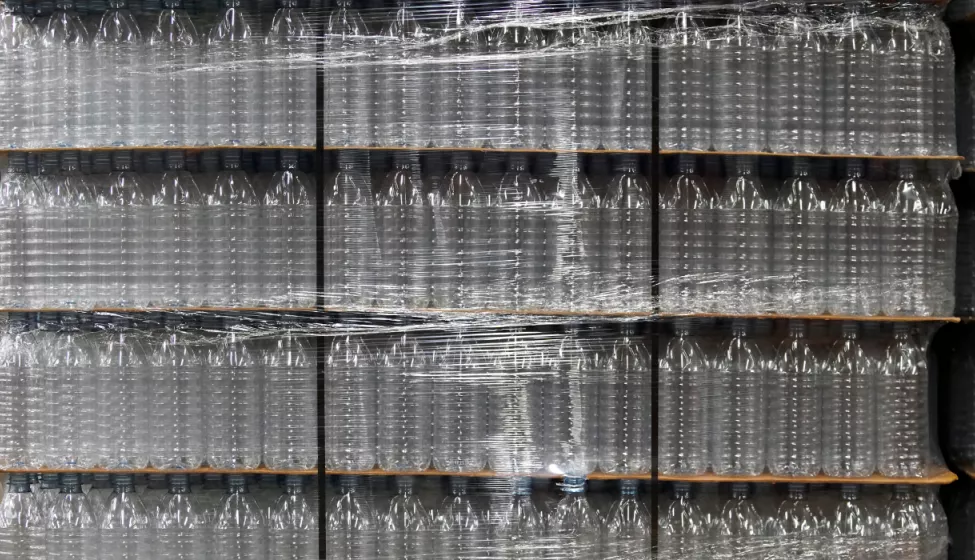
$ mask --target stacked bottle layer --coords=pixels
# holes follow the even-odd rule
[[[641,495],[638,481],[623,480],[617,488],[568,477],[558,485],[549,481],[450,478],[448,482],[406,477],[368,479],[342,476],[325,488],[334,495],[326,503],[326,559],[402,558],[413,552],[427,558],[474,558],[497,554],[516,558],[599,559],[651,558],[651,523],[647,496]],[[660,496],[657,558],[687,560],[709,556],[766,558],[822,556],[860,560],[877,557],[928,560],[947,557],[948,520],[934,489],[904,487],[818,486],[809,490],[805,485],[759,485],[737,484],[726,487],[677,483],[669,496]]]
[[[524,154],[485,154],[475,166],[469,153],[452,152],[445,168],[442,154],[396,153],[389,170],[378,153],[340,152],[325,189],[325,302],[330,306],[529,310],[652,311],[652,193],[639,159],[632,155],[616,156],[611,167],[606,156],[580,157],[571,153],[529,158]],[[954,308],[955,246],[959,214],[948,183],[949,165],[931,162],[923,179],[914,162],[903,161],[885,171],[882,165],[849,160],[834,174],[831,163],[796,159],[780,174],[777,159],[739,156],[722,163],[720,158],[709,157],[699,176],[696,156],[683,155],[660,196],[660,311],[673,313],[706,312],[745,314],[951,315]],[[369,172],[382,177],[377,188]]]
[[[105,476],[84,487],[79,474],[43,475],[36,482],[31,474],[11,474],[0,507],[0,554],[12,560],[34,560],[47,557],[148,559],[155,558],[202,558],[249,560],[306,560],[318,557],[318,514],[317,497],[304,491],[305,477],[287,476],[280,487],[274,477],[249,488],[248,481],[241,475],[228,476],[225,491],[218,476],[201,487],[184,475],[173,475],[167,481],[161,476],[149,481],[149,486],[136,486],[133,475]]]
[[[241,10],[240,0],[225,0],[223,10],[199,32],[179,0],[166,0],[154,21],[142,28],[123,0],[115,0],[96,25],[89,25],[75,10],[75,0],[58,0],[56,12],[33,20],[16,5],[6,6],[0,36],[4,81],[0,133],[3,147],[18,148],[55,147],[237,145],[314,146],[315,136],[315,32],[293,0],[283,0],[268,29],[262,31],[259,19]]]
[[[81,173],[81,157],[75,152],[41,154],[37,174],[29,174],[25,155],[12,154],[0,187],[0,238],[0,306],[7,308],[44,308],[240,306],[310,307],[315,300],[315,248],[314,185],[299,168],[295,152],[282,152],[277,172],[270,175],[244,173],[239,151],[224,152],[222,170],[215,171],[216,152],[205,155],[210,173],[187,173],[183,153],[176,151],[165,154],[150,153],[137,173],[131,152],[99,153],[83,163],[90,173]]]
[[[954,57],[949,34],[937,8],[902,3],[891,7],[855,2],[837,12],[788,1],[756,9],[739,2],[721,9],[688,6],[658,12],[628,0],[599,11],[575,1],[560,9],[546,9],[522,0],[514,0],[506,9],[486,14],[463,2],[446,9],[412,10],[407,2],[383,19],[384,24],[367,23],[347,1],[331,12],[326,28],[326,143],[344,146],[386,146],[649,150],[653,55],[659,56],[661,148],[732,152],[821,153],[956,156],[954,100]]]
[[[325,468],[340,471],[422,471],[431,467],[443,472],[556,473],[645,473],[651,471],[651,423],[650,372],[647,338],[630,326],[621,333],[570,328],[567,332],[509,331],[422,334],[379,338],[341,337],[332,343],[327,370]],[[841,332],[830,333],[825,323],[815,323],[813,336],[801,320],[776,329],[770,321],[738,321],[720,328],[692,331],[687,321],[679,321],[674,337],[661,341],[659,428],[659,472],[674,475],[718,474],[800,476],[866,477],[877,473],[890,477],[927,477],[944,470],[928,411],[929,374],[923,345],[904,324],[885,332],[874,326],[862,337],[856,324],[843,324]]]
[[[8,468],[137,469],[150,465],[162,469],[193,469],[205,464],[220,469],[253,469],[262,464],[275,469],[311,469],[317,464],[314,351],[308,340],[285,331],[277,336],[249,340],[244,333],[229,326],[226,336],[205,336],[177,328],[152,330],[126,324],[106,325],[77,324],[77,319],[69,316],[58,323],[31,324],[15,317],[0,338],[0,375],[4,380],[3,407],[7,412],[0,421],[0,465]],[[219,330],[220,324],[206,324],[209,329]]]
[[[867,477],[876,473],[889,477],[924,477],[944,469],[928,407],[930,375],[926,357],[926,341],[920,342],[908,325],[899,323],[886,333],[873,324],[863,334],[858,323],[844,323],[831,333],[824,324],[813,324],[813,334],[804,321],[789,321],[786,329],[769,332],[769,324],[733,321],[730,331],[695,328],[689,321],[679,320],[663,351],[660,373],[660,472],[673,475],[702,474],[709,471],[724,475],[756,475],[767,471],[777,476],[804,476]]]

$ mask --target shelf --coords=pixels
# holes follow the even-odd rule
[[[0,148],[0,153],[27,153],[92,152],[141,151],[178,151],[199,152],[213,150],[281,150],[316,151],[316,146],[270,146],[262,145],[252,146],[230,145],[206,146],[114,146],[92,147],[66,147]]]
[[[943,161],[964,161],[963,156],[899,155],[892,156],[857,154],[809,154],[787,153],[753,152],[731,152],[684,150],[661,150],[660,155],[677,155],[681,154],[700,155],[735,156],[753,156],[797,157],[816,158],[853,159],[888,160],[894,161],[907,159],[912,160]]]
[[[847,478],[822,475],[803,477],[778,476],[767,473],[755,476],[717,475],[710,473],[698,475],[658,475],[658,480],[662,481],[706,483],[737,482],[760,483],[787,483],[858,484],[890,485],[899,484],[924,485],[945,485],[957,480],[957,475],[943,468],[927,477],[907,478],[891,478],[877,474],[869,477]],[[486,471],[454,473],[434,470],[414,471],[386,471],[378,469],[361,471],[326,470],[325,475],[382,476],[438,476],[484,478],[513,478],[524,477],[554,479],[563,478],[565,475],[545,472],[521,474]],[[594,472],[586,476],[588,480],[610,481],[615,480],[651,480],[653,475],[646,473],[623,474]]]
[[[194,469],[160,469],[152,468],[130,469],[115,469],[93,468],[89,469],[43,468],[0,468],[0,473],[6,474],[23,473],[52,474],[68,473],[89,474],[143,474],[148,475],[159,474],[163,475],[182,474],[194,475],[219,474],[272,475],[290,475],[313,476],[318,474],[318,469],[303,469],[297,470],[287,469],[281,470],[264,467],[253,469],[221,469],[205,467]]]
[[[957,317],[922,316],[874,316],[840,315],[764,314],[747,314],[737,315],[717,313],[690,313],[686,314],[668,313],[662,313],[658,315],[663,318],[730,318],[763,319],[772,320],[791,319],[825,321],[891,322],[932,322],[959,323],[961,319]]]
[[[0,308],[0,313],[128,313],[126,314],[167,312],[171,313],[224,312],[232,312],[301,313],[315,312],[317,308],[309,307],[291,307],[287,308],[267,307],[147,307],[135,308],[113,307],[97,307],[88,309],[72,308]]]

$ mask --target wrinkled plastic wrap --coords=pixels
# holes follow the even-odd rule
[[[899,488],[859,486],[750,485],[680,484],[659,494],[657,528],[651,526],[649,486],[641,487],[638,481],[576,483],[545,480],[514,480],[418,477],[376,478],[332,477],[327,485],[326,558],[402,558],[405,552],[432,558],[472,558],[500,553],[523,557],[606,559],[650,558],[650,537],[655,528],[658,536],[658,558],[687,560],[704,557],[774,557],[826,553],[832,556],[855,559],[902,554],[927,560],[943,557],[948,546],[948,520],[933,488]]]

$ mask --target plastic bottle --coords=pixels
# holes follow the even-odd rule
[[[94,146],[136,146],[145,144],[145,130],[142,126],[145,85],[143,37],[134,16],[128,9],[127,0],[112,0],[108,11],[103,14],[98,29],[92,40],[92,58],[94,82],[94,89],[91,93],[91,122]]]
[[[931,315],[932,310],[929,306],[928,259],[932,251],[934,228],[934,208],[928,191],[917,177],[914,161],[903,160],[898,162],[898,179],[891,185],[883,202],[884,216],[881,238],[883,313],[894,316],[920,316]]]
[[[94,368],[98,358],[91,340],[91,334],[79,331],[76,317],[66,316],[61,319],[60,331],[49,351],[47,366],[44,370],[45,408],[48,415],[47,449],[42,462],[50,467],[65,468],[93,468],[97,463],[97,407],[99,388]]]
[[[339,337],[334,340],[326,360],[326,384],[332,388],[326,396],[325,421],[326,433],[330,435],[330,443],[325,450],[326,467],[344,470],[369,470],[377,464],[376,446],[377,424],[376,418],[377,390],[375,375],[364,375],[362,371],[372,371],[375,361],[372,350],[363,339],[355,337]]]
[[[853,558],[871,554],[876,551],[874,542],[873,525],[860,497],[860,490],[857,485],[845,484],[841,486],[841,497],[839,502],[832,513],[827,530],[829,537],[826,551],[829,556],[839,558]]]
[[[530,478],[516,478],[513,483],[513,487],[497,508],[493,507],[486,516],[494,546],[498,548],[504,558],[523,558],[530,559],[543,558],[550,545],[545,538],[545,519],[532,502],[532,482]]]
[[[207,383],[212,389],[207,395],[204,404],[204,420],[206,439],[207,463],[212,466],[227,469],[256,469],[261,463],[261,436],[263,419],[262,396],[264,381],[264,371],[249,345],[230,323],[231,333],[209,348],[206,364]]]
[[[603,97],[602,101],[603,119],[602,146],[611,150],[649,149],[651,125],[650,96],[645,93],[651,91],[653,77],[650,72],[650,48],[653,41],[651,29],[638,13],[638,3],[633,0],[623,0],[622,9],[606,32],[605,49],[601,54],[606,74],[612,78],[603,82]]]
[[[185,160],[182,152],[172,151],[165,154],[165,171],[152,190],[148,201],[150,205],[147,232],[149,250],[147,269],[150,304],[178,307],[185,306],[199,306],[203,300],[205,287],[203,274],[206,261],[210,255],[203,252],[205,245],[204,237],[212,233],[205,224],[204,201],[203,196],[193,176],[184,169]]]
[[[107,556],[101,556],[98,545],[98,522],[95,518],[91,505],[81,488],[80,474],[61,474],[61,492],[46,515],[47,519],[46,546],[47,557],[74,560],[98,560]]]
[[[208,238],[210,264],[205,303],[218,306],[255,305],[256,296],[259,292],[259,255],[254,233],[258,227],[260,213],[259,200],[248,177],[241,169],[241,153],[236,150],[222,152],[223,170],[217,176],[212,191],[204,193],[206,200],[207,224],[212,233]]]
[[[205,49],[206,72],[206,105],[207,143],[212,146],[256,146],[261,143],[263,132],[263,87],[260,61],[263,54],[261,36],[255,36],[247,14],[241,8],[241,0],[224,0],[217,22],[210,30]]]
[[[623,325],[619,336],[608,349],[603,377],[604,385],[600,388],[598,436],[600,442],[599,467],[602,472],[625,473],[644,473],[651,471],[652,463],[648,450],[652,448],[650,430],[646,429],[651,425],[650,357],[649,352],[633,325]]]
[[[147,144],[152,145],[181,146],[197,146],[206,143],[206,93],[202,70],[203,52],[202,41],[192,20],[184,8],[182,0],[162,0],[163,8],[160,12],[146,42],[149,95],[146,101],[149,110],[146,119]]]
[[[90,91],[96,84],[91,71],[92,59],[90,33],[75,10],[75,2],[71,0],[61,0],[43,28],[38,28],[37,48],[38,52],[36,90],[34,94],[38,96],[37,111],[36,145],[43,147],[71,147],[92,144],[95,139],[92,134],[90,115]]]
[[[45,216],[45,231],[49,243],[47,255],[49,269],[46,278],[47,301],[50,306],[86,309],[92,306],[92,279],[89,273],[93,264],[92,243],[95,239],[92,224],[95,213],[95,194],[89,182],[80,172],[77,152],[63,152],[61,156],[61,174],[49,185]]]
[[[800,320],[789,320],[789,337],[782,342],[769,375],[768,460],[770,473],[783,476],[816,476],[821,468],[821,366],[815,352],[808,342],[806,323]]]
[[[540,31],[529,24],[535,8],[524,0],[512,0],[511,4],[503,13],[501,23],[489,32],[487,50],[490,55],[485,62],[487,75],[484,79],[486,90],[485,102],[486,106],[487,139],[483,147],[506,148],[540,148],[542,140],[542,75],[540,61],[532,54],[541,47],[542,39]]]
[[[329,106],[325,126],[325,140],[330,145],[364,147],[370,145],[371,128],[370,123],[370,86],[375,67],[365,63],[363,59],[367,49],[366,42],[370,32],[358,11],[352,8],[352,0],[338,0],[328,19],[325,31],[327,56],[324,61],[325,69],[325,98]]]
[[[842,326],[842,339],[835,343],[825,369],[822,413],[823,421],[823,471],[830,476],[862,477],[873,474],[877,465],[875,445],[876,439],[875,395],[877,376],[873,361],[864,351],[859,341],[859,328],[856,323],[844,322]]]
[[[380,299],[384,306],[412,308],[424,308],[429,305],[431,276],[435,267],[433,262],[434,226],[432,207],[419,173],[419,158],[416,152],[397,151],[394,155],[394,167],[384,178],[376,198],[377,222],[384,275],[380,280]]]
[[[280,0],[279,7],[274,16],[264,44],[264,60],[271,62],[265,67],[264,84],[264,143],[271,146],[315,146],[315,123],[308,117],[316,111],[316,58],[315,31],[295,0]]]
[[[691,497],[691,484],[686,482],[676,482],[673,486],[672,498],[669,504],[662,504],[660,515],[660,525],[658,539],[658,554],[667,558],[692,558],[707,551],[707,544],[710,539],[711,526],[697,501]]]
[[[41,92],[33,91],[42,88],[37,65],[39,48],[37,33],[28,16],[24,15],[24,6],[14,5],[4,6],[0,22],[0,53],[2,53],[2,87],[0,117],[0,133],[4,135],[3,144],[9,148],[24,148],[36,145],[35,129],[37,122],[37,108],[33,96]]]
[[[275,306],[300,307],[311,307],[315,301],[315,235],[314,190],[311,179],[298,169],[297,152],[283,150],[280,155],[280,170],[274,174],[263,195],[262,220],[267,229],[262,243],[268,246],[261,256],[261,266],[266,280],[263,284],[262,303]]]
[[[847,4],[847,11],[829,36],[824,70],[825,80],[825,128],[826,154],[875,155],[880,150],[881,128],[881,110],[883,94],[880,44],[864,13],[865,1],[851,0]]]
[[[955,312],[956,251],[958,236],[958,208],[948,181],[948,163],[937,161],[928,163],[930,179],[925,186],[932,204],[932,230],[931,245],[926,252],[931,261],[927,268],[929,277],[927,284],[930,299],[929,308],[934,316],[948,316]]]
[[[949,30],[943,19],[940,9],[927,8],[926,17],[927,28],[925,32],[930,66],[929,77],[931,86],[927,86],[932,96],[933,128],[933,144],[932,155],[947,156],[954,156],[958,154],[956,127],[956,104],[954,71],[956,64]]]
[[[369,558],[377,555],[377,538],[379,527],[377,519],[367,499],[359,489],[361,482],[356,476],[340,476],[339,480],[340,492],[326,505],[325,548],[329,556],[334,555],[339,558]]]
[[[19,161],[10,164],[0,184],[0,238],[3,242],[0,248],[0,301],[9,308],[25,306],[25,272],[26,244],[25,234],[30,226],[26,221],[26,207],[38,194],[34,182],[26,172],[26,160]]]
[[[693,16],[693,4],[687,0],[682,0],[679,11],[674,17],[673,25],[665,31],[660,46],[660,145],[662,149],[706,151],[711,148],[712,125],[711,121],[712,103],[710,71],[712,62],[705,31]]]
[[[895,485],[890,501],[886,505],[881,526],[882,534],[882,555],[887,558],[926,558],[922,554],[922,543],[923,537],[919,514],[913,493],[909,485]]]
[[[820,153],[824,146],[823,129],[824,107],[823,77],[825,44],[822,35],[817,31],[818,23],[807,16],[805,5],[788,4],[788,14],[774,22],[774,35],[769,42],[768,93],[768,115],[767,124],[768,146],[773,153]]]
[[[709,363],[696,338],[692,336],[692,322],[687,319],[678,319],[674,326],[674,336],[667,342],[660,368],[659,403],[658,417],[660,421],[658,452],[661,472],[667,474],[703,474],[708,468],[707,446],[709,438],[704,420],[708,408],[707,397],[709,390],[705,377],[710,369]]]
[[[113,483],[114,490],[108,501],[106,512],[99,522],[99,558],[114,560],[139,560],[150,557],[154,543],[149,517],[141,500],[135,491],[134,479],[133,475],[115,475]]]
[[[315,428],[307,422],[307,418],[315,415],[316,405],[315,399],[316,371],[313,356],[314,347],[308,340],[286,331],[271,341],[271,347],[263,352],[262,365],[266,381],[264,409],[264,463],[272,468],[284,470],[312,469],[317,463],[317,448]]]
[[[96,368],[99,391],[97,404],[98,454],[98,464],[110,469],[133,469],[144,468],[149,464],[150,418],[147,413],[150,403],[150,393],[148,357],[143,337],[123,321],[118,328],[111,328],[96,338],[99,349]]]
[[[549,516],[548,529],[555,549],[585,555],[598,550],[603,523],[599,514],[587,500],[585,477],[567,476],[562,481],[561,488],[564,494]]]
[[[603,291],[611,297],[606,306],[615,309],[648,309],[650,305],[650,290],[646,279],[650,277],[652,222],[650,185],[638,170],[636,157],[632,155],[620,155],[616,161],[614,175],[601,202],[602,212],[603,234],[600,250],[603,260],[601,277],[605,283]]]
[[[31,399],[31,385],[37,381],[32,372],[37,359],[34,353],[42,350],[37,345],[32,334],[28,330],[27,315],[9,314],[4,334],[0,339],[0,376],[3,380],[3,389],[0,393],[0,404],[7,412],[0,420],[0,466],[7,468],[25,468],[32,462],[29,456],[28,439],[30,435],[30,417],[40,412]]]
[[[735,175],[728,179],[718,202],[716,213],[717,236],[716,241],[717,263],[720,281],[717,288],[716,301],[718,310],[730,313],[762,313],[767,311],[770,301],[770,265],[772,253],[771,228],[772,215],[770,202],[760,180],[754,174],[754,158],[750,156],[738,156],[734,159]]]
[[[213,530],[214,538],[214,560],[259,560],[265,557],[265,544],[267,523],[253,498],[249,493],[244,475],[228,475],[227,483],[228,487],[226,496],[222,500]]]
[[[908,324],[897,323],[894,328],[894,339],[888,347],[885,359],[880,371],[877,388],[877,429],[878,469],[883,475],[891,477],[921,477],[927,474],[932,446],[926,403],[928,398],[928,370],[925,352],[914,340]]]
[[[593,309],[599,299],[594,276],[598,270],[599,258],[595,252],[599,242],[601,226],[599,222],[599,200],[588,177],[581,172],[579,154],[557,154],[549,176],[555,181],[555,188],[548,192],[545,217],[546,252],[545,258],[553,279],[552,283],[558,291],[556,296],[550,293],[546,301],[540,302],[541,307],[561,309]]]
[[[92,236],[93,248],[91,255],[96,261],[97,279],[93,279],[92,285],[95,290],[95,300],[97,304],[109,307],[140,307],[148,304],[150,296],[145,266],[149,257],[149,239],[143,227],[150,217],[149,192],[142,177],[133,171],[132,153],[117,151],[112,154],[112,172],[96,190],[96,230]]]
[[[206,454],[203,429],[203,383],[205,360],[202,350],[188,334],[179,330],[175,325],[167,324],[167,330],[155,334],[148,360],[151,365],[151,391],[152,399],[149,408],[152,428],[150,432],[150,461],[153,466],[160,469],[198,468],[203,462]]]
[[[736,319],[732,325],[732,338],[720,348],[718,355],[714,357],[714,367],[718,377],[711,381],[713,394],[712,405],[713,423],[711,430],[713,439],[710,448],[712,452],[711,466],[716,474],[760,474],[766,467],[765,447],[762,436],[766,427],[765,416],[765,388],[766,366],[765,359],[755,341],[749,338],[746,320]]]
[[[325,203],[324,219],[325,235],[325,305],[360,306],[372,305],[377,294],[377,282],[373,275],[379,256],[378,240],[376,231],[374,198],[368,175],[363,173],[362,160],[359,153],[350,151],[339,151],[336,171],[327,177],[324,189]]]
[[[787,496],[779,506],[774,518],[773,546],[778,547],[786,557],[796,557],[800,558],[824,550],[825,540],[823,533],[826,528],[826,520],[821,518],[812,510],[808,497],[805,484],[789,483]]]
[[[443,271],[436,273],[433,289],[434,307],[441,308],[484,307],[496,294],[489,291],[486,285],[491,259],[487,252],[489,236],[488,223],[486,216],[486,193],[480,181],[471,169],[471,154],[466,152],[452,152],[451,157],[451,167],[441,183],[435,203],[435,216],[443,225],[443,234],[437,236],[445,241],[435,246],[435,262],[443,264],[437,267]]]
[[[435,113],[430,120],[433,127],[429,144],[438,147],[479,147],[488,141],[485,98],[487,88],[483,57],[486,47],[485,37],[472,23],[465,0],[452,0],[448,6],[438,12],[439,22],[434,32],[436,44],[434,69],[430,77],[433,101],[428,105]]]
[[[553,405],[549,412],[554,420],[551,425],[554,436],[548,434],[548,427],[543,428],[544,441],[552,446],[543,456],[543,464],[552,465],[567,475],[584,477],[599,467],[599,395],[602,376],[606,375],[604,341],[582,336],[578,325],[570,323],[554,355],[556,371]]]
[[[718,533],[727,546],[732,557],[747,557],[759,551],[764,545],[765,528],[759,515],[749,497],[749,485],[745,483],[732,483],[732,497],[723,505],[718,522]]]
[[[12,235],[9,291],[7,297],[9,307],[39,308],[44,306],[45,286],[47,236],[44,229],[46,206],[48,202],[47,184],[27,174],[27,154],[10,153],[8,157],[8,172],[0,184],[0,197],[8,215],[12,214],[12,226],[8,233]]]
[[[318,543],[319,535],[317,510],[313,508],[304,495],[304,482],[301,476],[288,475],[285,479],[285,490],[275,504],[268,522],[269,556],[270,560],[300,560],[317,556],[319,552]]]
[[[942,505],[937,496],[938,488],[919,487],[915,489],[917,496],[917,508],[920,527],[922,552],[920,557],[941,560],[948,558],[949,539],[949,520]]]
[[[160,560],[192,560],[205,557],[208,546],[204,516],[199,503],[190,492],[188,475],[171,475],[169,481],[169,491],[159,504],[158,512],[154,517],[154,532],[156,540],[155,548],[157,556]]]
[[[864,173],[864,164],[862,160],[852,159],[846,163],[846,176],[832,192],[828,205],[828,273],[827,308],[830,313],[867,316],[878,315],[881,311],[881,297],[876,287],[881,283],[881,268],[880,255],[882,214],[879,200]]]
[[[637,494],[639,483],[635,480],[620,480],[620,497],[611,505],[605,524],[606,540],[608,544],[606,554],[622,558],[637,558],[649,556],[651,547],[650,539],[651,527],[650,515],[645,506],[639,501]]]
[[[679,157],[679,174],[671,178],[660,199],[660,307],[667,312],[709,312],[714,306],[711,281],[715,273],[714,237],[715,229],[715,197],[695,170],[695,156],[684,154]]]
[[[420,558],[429,557],[434,554],[433,543],[433,519],[414,491],[415,477],[399,476],[395,478],[397,493],[391,499],[387,510],[379,516],[378,546],[384,556],[399,558]]]
[[[915,6],[902,5],[891,11],[889,29],[883,30],[888,38],[882,53],[881,62],[883,101],[883,132],[880,149],[882,154],[890,156],[909,156],[930,155],[933,150],[933,100],[934,92],[930,89],[933,84],[928,69],[932,62],[929,57],[926,37],[922,34],[921,15]]]
[[[432,432],[433,380],[421,373],[433,365],[429,360],[428,349],[423,346],[421,341],[408,335],[392,337],[384,347],[377,374],[378,378],[379,410],[383,411],[385,419],[378,424],[378,463],[382,469],[393,471],[423,471],[431,464]]]
[[[496,190],[488,193],[489,240],[488,250],[492,256],[493,265],[488,267],[489,277],[493,297],[487,306],[499,309],[520,309],[533,308],[542,296],[536,293],[548,280],[544,273],[544,222],[542,214],[542,195],[536,180],[529,172],[526,154],[516,153],[509,156],[506,170]]]
[[[45,513],[40,508],[31,491],[27,474],[9,474],[7,484],[7,489],[0,504],[0,555],[9,560],[30,560],[45,557],[47,543],[44,526]]]
[[[764,82],[765,62],[763,39],[741,0],[737,0],[735,10],[728,23],[715,40],[712,52],[712,69],[715,79],[713,86],[713,145],[718,152],[756,152],[764,150],[766,142],[763,123],[766,106],[766,94]]]
[[[817,181],[810,173],[808,160],[796,157],[793,161],[793,176],[785,181],[774,204],[772,215],[773,219],[773,251],[772,270],[773,310],[786,314],[817,315],[826,311],[827,255],[827,215],[825,211],[826,201]]]
[[[425,127],[420,117],[425,115],[420,108],[425,76],[419,63],[422,55],[420,48],[427,34],[417,21],[413,10],[408,1],[398,0],[396,11],[390,15],[384,28],[375,39],[377,43],[377,66],[374,75],[374,94],[372,106],[371,124],[374,128],[374,144],[382,146],[415,147],[423,145],[420,140]]]
[[[447,472],[475,472],[483,470],[487,462],[488,406],[488,391],[477,369],[479,365],[490,364],[489,358],[475,350],[475,346],[461,334],[449,342],[442,350],[435,369],[437,373],[434,379],[434,413],[433,465],[435,469]]]

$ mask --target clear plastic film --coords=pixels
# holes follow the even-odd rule
[[[557,482],[545,479],[484,479],[421,477],[369,477],[337,476],[327,482],[326,558],[401,558],[415,553],[430,558],[468,558],[507,553],[522,558],[650,558],[651,525],[649,488],[634,480],[591,482],[569,478]],[[949,543],[948,520],[934,488],[804,485],[738,484],[730,485],[675,483],[658,495],[658,558],[690,559],[710,555],[717,557],[765,557],[829,555],[846,558],[892,557],[898,554],[931,560],[944,557]]]

